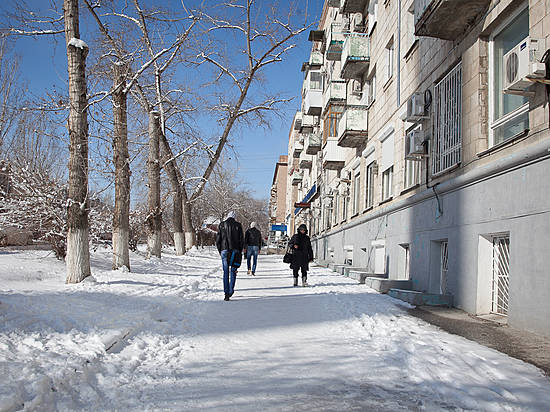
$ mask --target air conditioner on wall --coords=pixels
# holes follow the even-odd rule
[[[419,156],[424,156],[427,154],[426,139],[426,135],[424,131],[420,130],[413,130],[408,132],[406,136],[405,155],[405,159],[416,158]]]
[[[407,114],[405,120],[409,122],[415,122],[429,117],[425,109],[425,104],[424,93],[418,92],[412,95],[407,102]]]
[[[361,96],[362,94],[362,84],[360,80],[358,80],[354,79],[353,81],[352,79],[352,94],[354,95]]]
[[[540,39],[531,39],[527,37],[503,56],[503,92],[509,94],[524,94],[533,83],[530,79],[544,78],[546,73],[545,64],[540,62],[544,46],[544,40]]]

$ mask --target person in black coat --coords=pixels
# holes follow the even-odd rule
[[[313,252],[310,239],[307,233],[307,228],[305,224],[301,224],[298,228],[297,232],[290,240],[288,246],[293,250],[292,259],[290,266],[293,270],[294,282],[294,286],[298,286],[298,281],[299,271],[301,268],[302,278],[302,286],[308,286],[307,281],[307,272],[309,269],[309,264],[313,259]]]
[[[262,242],[261,233],[257,226],[256,222],[251,222],[250,227],[245,234],[244,248],[244,252],[247,258],[247,272],[250,276],[250,274],[255,275],[257,264],[257,260],[260,249],[261,251]],[[252,267],[251,266],[251,258],[253,258]]]
[[[236,280],[237,270],[240,265],[242,257],[241,252],[243,250],[244,242],[242,225],[235,220],[235,213],[231,211],[227,215],[226,220],[219,224],[218,231],[216,238],[216,245],[222,259],[224,292],[225,296],[224,300],[228,301],[233,294]],[[228,277],[231,268],[231,278]]]

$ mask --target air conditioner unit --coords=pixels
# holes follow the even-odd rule
[[[504,93],[513,94],[522,94],[534,83],[528,79],[539,78],[544,78],[546,73],[545,64],[540,62],[544,46],[544,40],[538,39],[531,39],[528,37],[521,42],[503,56],[503,89]]]
[[[409,122],[415,122],[429,117],[426,112],[425,108],[425,104],[424,93],[417,92],[412,95],[407,102],[407,114],[405,120]]]
[[[352,80],[352,94],[354,95],[361,96],[362,94],[362,84],[360,80]]]
[[[353,31],[357,32],[361,32],[364,31],[365,27],[365,25],[363,22],[363,18],[362,14],[357,14],[353,20]]]
[[[408,132],[406,136],[405,159],[414,158],[418,156],[425,156],[427,153],[427,149],[425,144],[426,138],[425,132],[421,130],[413,130]]]

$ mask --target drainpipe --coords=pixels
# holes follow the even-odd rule
[[[402,0],[398,0],[398,23],[397,46],[397,68],[396,66],[397,74],[397,106],[399,109],[401,100],[400,93],[400,80],[401,76],[400,71],[401,64],[400,60],[401,38],[401,29],[402,7]]]

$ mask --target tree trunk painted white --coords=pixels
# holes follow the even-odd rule
[[[192,222],[192,208],[191,204],[188,200],[186,191],[182,189],[183,223],[185,235],[185,247],[186,251],[191,249],[192,247],[196,245],[196,240],[195,233]]]
[[[85,65],[89,47],[80,39],[79,30],[79,17],[78,0],[64,0],[64,21],[67,46],[69,93],[69,108],[68,127],[70,143],[68,203],[67,218],[68,229],[66,262],[67,266],[67,283],[78,283],[91,274],[89,252],[88,195],[88,149],[87,96],[86,69]]]
[[[125,266],[130,270],[129,247],[129,221],[130,199],[130,175],[127,133],[127,95],[124,90],[127,67],[124,63],[114,64],[114,83],[115,91],[113,95],[114,132],[113,139],[113,161],[115,168],[115,204],[112,228],[113,256],[112,268],[115,270],[121,267]]]
[[[174,159],[174,156],[170,146],[164,134],[161,134],[160,138],[163,154],[163,159],[165,164],[164,168],[171,184],[173,195],[173,216],[172,220],[174,231],[174,240],[176,255],[183,255],[185,252],[185,241],[183,233],[182,208],[182,199],[181,176]]]
[[[159,113],[152,111],[149,114],[149,153],[147,162],[149,191],[148,192],[148,216],[146,221],[148,230],[148,255],[151,256],[161,257],[161,240],[162,220],[160,196],[160,152],[159,148],[160,128]]]

